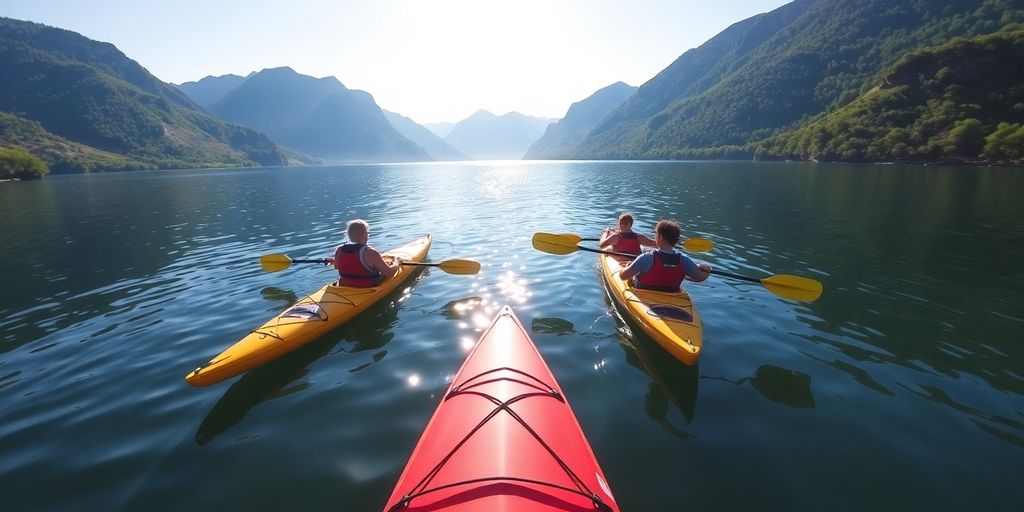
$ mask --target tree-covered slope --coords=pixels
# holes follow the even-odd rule
[[[530,146],[524,158],[535,159],[557,158],[569,152],[585,139],[592,129],[610,112],[617,108],[638,89],[622,82],[617,82],[597,91],[585,99],[572,104],[562,119],[549,125],[542,136]]]
[[[112,45],[91,40],[73,32],[33,23],[3,18],[0,23],[0,111],[36,122],[46,131],[60,138],[123,157],[139,167],[193,167],[284,164],[287,159],[270,139],[254,130],[226,123],[206,113],[178,89],[158,80]],[[0,144],[13,145],[10,141],[0,140]]]
[[[793,131],[772,138],[758,145],[758,156],[765,158],[813,159],[836,161],[903,161],[948,159],[1004,161],[1024,159],[1024,26],[969,39],[956,38],[947,44],[909,53],[885,71],[879,85],[849,104]]]
[[[879,73],[909,51],[942,44],[957,36],[971,37],[991,33],[1024,19],[1024,11],[1019,0],[960,0],[939,2],[927,0],[798,0],[771,12],[738,23],[701,47],[685,53],[672,66],[641,87],[631,99],[605,119],[571,156],[587,158],[675,158],[732,146],[743,146],[794,128],[820,114],[837,109],[873,87]]]

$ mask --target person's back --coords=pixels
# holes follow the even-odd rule
[[[350,221],[347,227],[348,242],[337,247],[333,258],[329,258],[328,262],[333,264],[339,273],[338,286],[359,287],[374,287],[384,279],[396,274],[402,262],[396,257],[392,258],[390,264],[386,262],[377,250],[368,245],[369,231],[369,225],[361,219]]]
[[[620,278],[632,281],[637,288],[674,292],[679,291],[682,283],[687,277],[696,282],[704,281],[710,274],[710,267],[705,264],[697,264],[687,256],[674,249],[680,234],[678,223],[662,219],[656,226],[656,242],[658,249],[646,252],[637,257],[634,261],[620,271]]]
[[[377,271],[366,263],[365,257],[369,246],[362,244],[350,242],[337,247],[334,257],[334,265],[339,274],[338,286],[361,287],[371,287],[379,284],[382,279],[381,273]]]

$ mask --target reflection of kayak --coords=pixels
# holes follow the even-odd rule
[[[233,377],[283,355],[315,339],[346,322],[386,296],[412,275],[417,267],[402,266],[395,276],[374,287],[364,288],[340,287],[330,283],[314,293],[300,300],[258,328],[203,366],[196,369],[186,376],[186,381],[195,386],[206,386]],[[410,243],[383,253],[400,257],[404,260],[420,262],[424,260],[431,244],[431,237],[427,235]]]
[[[422,435],[386,506],[385,511],[470,511],[493,510],[537,511],[570,510],[575,511],[618,510],[604,476],[560,388],[521,323],[507,305],[500,312],[461,367]]]
[[[702,348],[702,325],[698,313],[686,291],[672,292],[655,291],[635,288],[632,284],[619,278],[618,274],[623,265],[616,257],[603,254],[600,258],[605,282],[612,296],[624,314],[642,328],[642,330],[673,356],[688,365],[696,364]]]

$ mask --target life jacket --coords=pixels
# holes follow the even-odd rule
[[[382,275],[375,270],[367,266],[364,261],[364,255],[367,245],[350,243],[339,246],[334,254],[335,266],[339,273],[338,286],[363,287],[371,287],[377,285],[381,281]]]
[[[614,243],[612,247],[614,251],[637,255],[641,254],[641,247],[637,233],[633,232],[625,233],[620,232],[618,240]]]
[[[683,259],[683,255],[677,252],[667,253],[655,249],[653,252],[654,262],[650,270],[636,276],[634,281],[635,287],[646,289],[675,292],[680,290],[680,286],[685,278],[685,265]]]

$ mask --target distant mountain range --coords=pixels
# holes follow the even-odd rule
[[[247,76],[225,75],[182,84],[179,89],[160,81],[112,45],[90,40],[73,32],[0,17],[0,147],[23,149],[45,160],[54,172],[171,167],[274,165],[313,161],[296,150],[331,162],[367,162],[470,158],[486,159],[551,158],[592,159],[781,158],[853,161],[1023,161],[1024,151],[1024,59],[1021,53],[1024,7],[1019,0],[962,0],[939,2],[900,0],[796,0],[772,11],[736,23],[698,47],[687,51],[638,89],[617,82],[572,105],[558,123],[513,112],[499,117],[482,109],[460,122],[419,125],[398,114],[382,111],[369,93],[348,89],[334,77],[312,78],[286,68],[267,69]]]
[[[204,108],[208,108],[225,97],[230,92],[243,83],[248,77],[231,74],[219,76],[208,76],[198,81],[186,82],[176,86],[187,94],[191,99]],[[247,76],[252,76],[253,72]]]
[[[0,113],[0,146],[24,149],[47,162],[52,172],[81,172],[93,170],[201,167],[252,165],[282,165],[296,160],[266,136],[254,130],[225,122],[210,115],[177,89],[155,78],[144,68],[110,44],[91,40],[76,33],[39,24],[0,17]]]
[[[385,117],[401,134],[421,147],[432,159],[441,161],[462,160],[469,160],[467,156],[450,145],[437,135],[425,127],[402,115],[384,110]]]
[[[422,125],[442,139],[446,137],[451,131],[454,127],[456,123],[452,122],[439,122],[435,123],[426,123]]]
[[[252,73],[236,86],[208,105],[208,110],[223,119],[267,133],[275,140],[289,147],[332,163],[343,162],[422,161],[431,159],[427,152],[400,133],[389,121],[369,93],[348,89],[334,77],[316,78],[300,74],[286,66]],[[184,87],[184,91],[201,91],[203,101],[209,101],[237,79],[228,77],[209,77]]]
[[[481,109],[469,117],[457,123],[445,139],[446,142],[472,158],[484,160],[495,159],[521,159],[531,145],[541,136],[551,119],[533,117],[514,112],[498,116]]]
[[[612,111],[618,107],[638,89],[622,82],[617,82],[597,91],[587,98],[572,104],[564,117],[560,120],[549,125],[541,138],[531,145],[524,158],[533,159],[549,159],[562,157],[586,139],[592,129]]]

